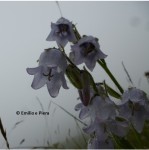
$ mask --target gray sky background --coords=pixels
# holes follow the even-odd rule
[[[36,99],[37,96],[42,103],[46,112],[50,99],[62,106],[72,113],[78,115],[73,109],[78,102],[76,99],[78,97],[77,92],[68,82],[70,89],[66,90],[61,89],[58,97],[54,99],[51,98],[48,93],[46,87],[38,90],[34,90],[30,87],[33,77],[28,75],[26,72],[26,67],[36,67],[38,58],[43,50],[50,47],[56,46],[56,42],[48,42],[45,40],[50,32],[51,28],[50,26],[51,22],[56,22],[60,17],[59,11],[55,2],[0,2],[0,66],[1,71],[0,76],[0,116],[8,133],[8,138],[11,147],[17,147],[22,139],[25,138],[26,140],[22,146],[32,146],[43,145],[43,138],[52,138],[52,142],[63,139],[68,133],[68,129],[71,128],[72,135],[75,131],[75,121],[68,115],[53,104],[50,110],[50,114],[48,117],[48,123],[49,129],[47,133],[45,130],[45,121],[43,116],[17,116],[15,111],[37,111],[41,110],[40,106]],[[127,82],[126,75],[122,67],[121,62],[123,61],[136,86],[148,92],[149,91],[149,87],[144,76],[144,72],[149,70],[149,2],[60,2],[61,9],[64,17],[72,21],[76,24],[78,29],[82,35],[92,35],[99,38],[99,42],[101,46],[101,50],[109,56],[106,59],[109,67],[125,90],[130,84]],[[96,81],[102,81],[105,79],[110,85],[114,87],[112,83],[97,63],[93,75]],[[23,119],[25,121],[15,129],[11,130],[16,122]],[[2,137],[0,134],[0,147],[1,149],[4,142]],[[60,136],[53,133],[60,128]],[[67,48],[67,52],[69,52],[69,45]],[[55,113],[52,112],[56,109]]]

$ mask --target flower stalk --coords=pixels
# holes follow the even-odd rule
[[[106,64],[106,63],[101,62],[103,61],[97,60],[98,63],[105,71],[114,83],[122,94],[123,94],[124,90],[123,89],[118,82],[109,69]]]

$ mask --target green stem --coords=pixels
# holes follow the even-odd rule
[[[113,75],[107,66],[105,62],[104,63],[99,60],[96,61],[99,63],[99,64],[105,71],[114,83],[122,94],[124,93],[122,92],[124,92],[122,88],[118,82]]]
[[[130,126],[132,130],[134,136],[138,145],[137,144],[137,148],[138,148],[142,148],[141,137],[140,136],[135,129],[132,124]],[[138,147],[138,146],[139,146],[140,147]]]
[[[121,147],[118,142],[117,140],[111,132],[110,131],[108,132],[114,143],[115,143],[116,149],[121,149]]]
[[[60,47],[61,51],[62,51],[69,63],[75,67],[80,71],[80,70],[70,59],[65,52],[65,50],[61,45]]]
[[[74,32],[76,37],[78,41],[81,39],[81,36],[78,31],[75,25],[73,25],[74,29]]]

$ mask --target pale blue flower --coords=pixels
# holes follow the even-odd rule
[[[62,46],[65,47],[65,45],[69,42],[67,41],[71,42],[75,42],[77,41],[73,30],[73,26],[71,22],[68,20],[62,17],[55,23],[51,23],[51,29],[52,29],[46,40],[49,41],[56,41],[58,45],[58,46]]]
[[[148,99],[144,91],[134,88],[129,88],[128,90],[123,93],[122,98],[121,105],[120,103],[119,110],[119,115],[123,117],[132,123],[135,129],[140,133],[142,132],[144,125],[145,120],[149,119],[148,118],[149,110],[148,103]]]
[[[96,61],[99,59],[103,59],[107,57],[108,56],[104,54],[100,49],[100,48],[97,38],[95,38],[91,36],[85,36],[79,40],[78,43],[75,44],[71,46],[71,49],[72,51],[70,55],[73,59],[75,64],[78,65],[84,63],[85,63],[88,69],[92,71],[93,71],[94,68],[96,64]]]
[[[88,106],[85,106],[81,103],[76,105],[75,109],[76,111],[80,110],[79,117],[81,120],[87,118],[91,119],[90,120],[89,125],[83,128],[83,131],[88,134],[92,134],[95,133],[96,137],[97,137],[99,142],[104,143],[104,141],[106,141],[108,137],[108,133],[106,131],[107,126],[107,122],[112,119],[115,119],[116,114],[115,107],[114,103],[107,97],[108,98],[103,98],[99,96],[96,96],[91,102]]]
[[[27,70],[28,74],[33,75],[34,75],[34,78],[31,86],[32,86],[33,89],[38,89],[44,86],[45,85],[47,85],[48,90],[49,94],[53,97],[55,97],[58,95],[60,87],[63,86],[63,88],[68,89],[64,75],[65,70],[67,66],[67,62],[64,56],[60,50],[58,49],[52,48],[54,49],[47,49],[40,55],[39,62],[39,66],[35,68],[27,68]]]
[[[85,119],[86,117],[84,116],[90,116],[90,117],[92,121],[93,122],[97,116],[98,118],[99,116],[100,120],[107,120],[110,116],[110,118],[114,118],[115,116],[116,115],[114,102],[112,102],[109,98],[103,99],[102,97],[98,96],[96,96],[91,102],[88,106],[85,106],[82,104],[81,103],[76,105],[75,108],[76,111],[80,110],[80,116],[79,114],[80,119]]]
[[[76,105],[75,109],[76,111],[80,111],[79,116],[80,119],[82,120],[88,118],[87,121],[90,119],[90,121],[87,127],[86,125],[83,129],[84,132],[91,135],[94,134],[95,138],[91,140],[88,145],[88,148],[94,149],[99,148],[113,148],[113,144],[112,141],[109,141],[109,132],[111,135],[111,133],[116,135],[120,137],[124,137],[128,132],[129,126],[128,122],[124,120],[125,121],[119,121],[116,119],[117,115],[117,111],[116,106],[113,101],[111,101],[109,97],[96,96],[89,104],[88,106],[84,106],[83,103],[80,103]],[[99,85],[98,89],[100,87]]]

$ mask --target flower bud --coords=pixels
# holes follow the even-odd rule
[[[90,103],[91,98],[90,93],[90,79],[89,75],[86,71],[82,70],[81,73],[81,79],[83,88],[78,90],[80,98],[83,104],[86,106]]]
[[[75,67],[76,66],[68,65],[68,66],[66,70],[66,74],[72,84],[78,89],[82,89],[83,87],[80,74],[80,70]]]

